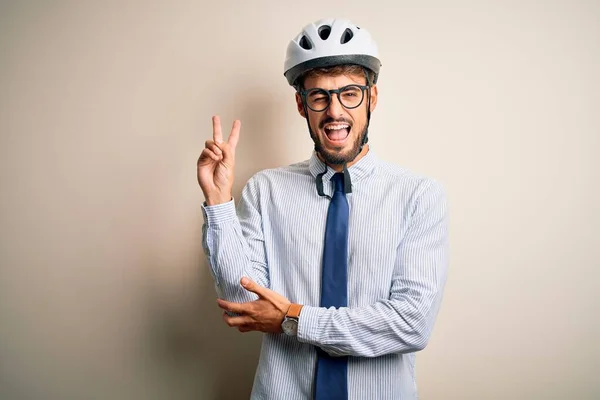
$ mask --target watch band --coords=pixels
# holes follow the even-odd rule
[[[291,304],[287,312],[286,317],[298,319],[302,308],[302,305],[298,304]]]

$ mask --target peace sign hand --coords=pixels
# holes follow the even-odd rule
[[[207,140],[204,148],[197,162],[197,175],[199,184],[204,194],[208,206],[224,203],[230,201],[234,177],[235,151],[239,138],[241,123],[239,120],[235,120],[227,142],[224,143],[221,128],[221,124],[219,116],[213,116],[212,120],[213,124],[213,140]]]

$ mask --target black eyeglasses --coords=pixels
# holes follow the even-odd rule
[[[320,112],[325,110],[331,105],[331,96],[336,93],[339,101],[346,109],[353,109],[359,107],[362,103],[364,99],[364,91],[370,88],[368,86],[353,84],[336,89],[328,90],[320,88],[315,88],[299,92],[302,96],[307,107],[316,112]]]

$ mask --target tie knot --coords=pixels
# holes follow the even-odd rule
[[[344,174],[342,173],[335,173],[331,179],[333,181],[334,185],[334,192],[344,192]]]

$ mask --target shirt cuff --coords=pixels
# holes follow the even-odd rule
[[[298,341],[314,345],[319,345],[321,328],[319,330],[319,323],[321,315],[327,310],[323,308],[304,305],[301,311],[298,322],[298,330],[297,335]]]
[[[224,203],[216,205],[208,206],[205,202],[202,206],[204,220],[208,226],[212,226],[228,222],[236,218],[237,218],[236,210],[233,197],[229,202]]]

